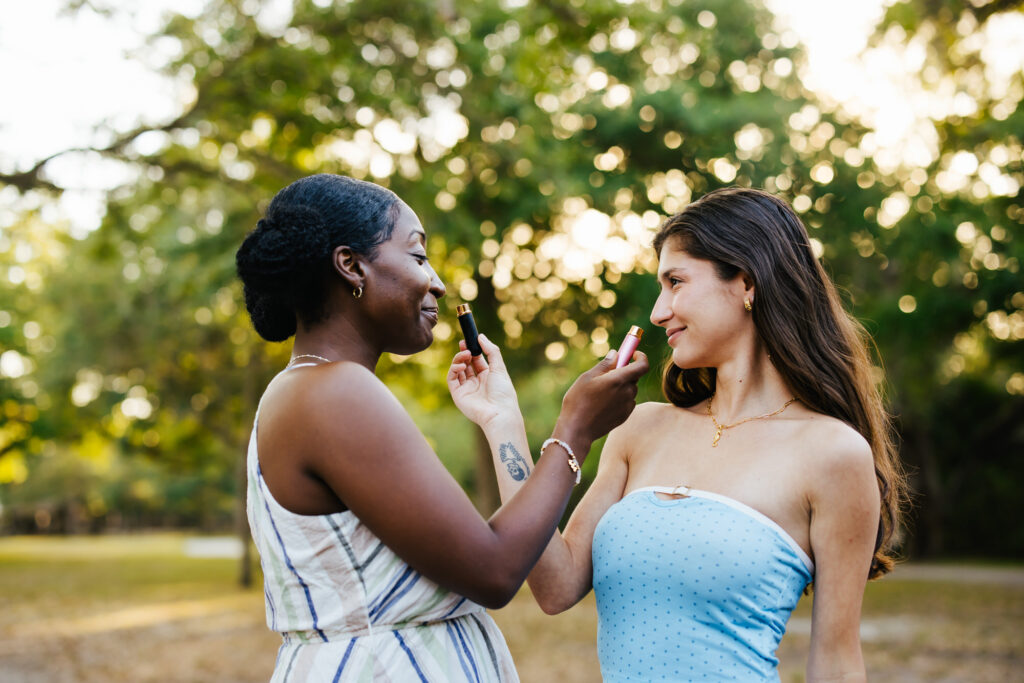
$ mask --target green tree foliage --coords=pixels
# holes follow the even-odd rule
[[[1024,215],[1024,108],[1024,72],[1001,69],[997,55],[986,54],[989,31],[1021,31],[1024,19],[1021,0],[965,3],[909,0],[892,5],[879,28],[877,43],[887,39],[924,48],[920,85],[922,92],[941,96],[946,106],[931,122],[938,145],[933,163],[885,178],[886,194],[907,212],[888,231],[890,244],[878,249],[895,266],[887,269],[896,280],[890,298],[902,297],[878,315],[879,336],[894,389],[905,458],[916,470],[915,485],[921,495],[917,538],[922,552],[970,553],[985,548],[988,552],[1022,554],[1024,538],[1019,530],[990,522],[994,519],[1016,519],[1024,510],[1019,492],[1024,473],[1024,297],[1020,269],[1024,254],[1021,226]]]
[[[941,532],[987,519],[980,504],[1011,510],[1021,481],[1021,348],[1024,296],[1018,289],[1021,164],[1019,73],[1009,94],[980,103],[974,113],[937,122],[943,148],[933,165],[913,169],[880,161],[869,130],[840,108],[817,101],[796,77],[804,56],[758,4],[744,0],[556,1],[531,5],[493,0],[466,3],[410,1],[396,17],[393,3],[297,1],[288,22],[271,22],[258,2],[210,1],[198,16],[174,16],[162,37],[180,47],[167,73],[191,84],[193,96],[178,119],[155,130],[129,132],[103,152],[136,168],[139,181],[111,192],[102,228],[77,242],[50,228],[46,243],[61,248],[34,290],[22,285],[1,296],[0,341],[27,363],[24,375],[4,380],[3,472],[8,472],[3,499],[31,501],[30,480],[59,475],[46,458],[107,451],[108,467],[155,485],[125,492],[141,509],[174,511],[179,519],[212,525],[229,519],[232,481],[261,388],[287,356],[287,347],[260,343],[246,322],[233,267],[233,252],[278,188],[310,172],[339,172],[390,186],[416,210],[428,231],[430,256],[448,287],[448,311],[431,350],[410,359],[386,358],[381,368],[455,474],[491,507],[489,459],[447,399],[442,372],[456,346],[455,302],[472,301],[479,327],[505,349],[535,446],[547,436],[565,386],[636,323],[651,332],[642,345],[657,365],[666,355],[648,319],[656,288],[650,236],[664,218],[712,188],[734,184],[761,186],[792,200],[853,309],[876,334],[904,437],[904,456],[915,467],[923,520],[920,550],[943,551]],[[885,19],[909,40],[928,23],[931,4],[899,3]],[[974,535],[946,549],[1020,554],[1024,540]],[[1,178],[7,193],[48,191],[40,168]],[[97,484],[80,495],[86,510],[112,509],[126,503]],[[954,187],[950,175],[966,151],[977,163],[967,184]],[[13,223],[0,254],[9,274],[22,239]],[[643,383],[641,399],[659,399],[657,371]],[[46,345],[22,338],[34,314]],[[975,508],[973,515],[951,514],[946,495]],[[960,66],[948,63],[935,67],[955,81]],[[977,23],[949,38],[967,43]]]

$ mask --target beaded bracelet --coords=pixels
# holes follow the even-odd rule
[[[543,456],[544,450],[553,443],[562,447],[568,453],[568,464],[570,468],[575,474],[575,484],[579,484],[581,480],[581,467],[571,447],[565,441],[555,438],[549,438],[542,444],[539,455]]]

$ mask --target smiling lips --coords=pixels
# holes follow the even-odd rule
[[[686,329],[685,325],[684,327],[679,327],[669,328],[666,332],[668,339],[668,344],[671,345],[679,335]]]

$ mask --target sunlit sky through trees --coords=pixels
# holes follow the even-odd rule
[[[197,13],[203,0],[149,0],[144,3],[109,0],[91,5],[114,10],[106,17],[86,8],[74,14],[60,12],[66,0],[36,0],[30,3],[6,3],[0,11],[0,62],[19,67],[0,70],[0,92],[6,93],[0,115],[0,149],[4,150],[5,171],[20,170],[49,155],[74,147],[104,145],[114,131],[123,132],[145,123],[159,123],[172,119],[193,95],[188,84],[174,82],[156,74],[155,67],[177,50],[173,40],[146,42],[146,36],[158,30],[163,12]],[[779,39],[787,44],[799,40],[807,49],[807,64],[796,66],[805,84],[828,104],[835,102],[876,130],[863,151],[887,171],[925,167],[936,157],[938,143],[935,129],[926,122],[952,114],[968,115],[974,106],[969,96],[948,97],[940,83],[925,91],[921,87],[925,50],[920,40],[907,43],[898,31],[865,52],[874,27],[884,11],[885,0],[766,0],[779,17]],[[123,165],[88,154],[68,154],[47,165],[48,176],[70,190],[52,210],[71,219],[75,233],[82,235],[98,225],[104,204],[103,191],[129,178]],[[1012,14],[992,20],[974,38],[992,88],[1006,87],[1011,75],[1024,67],[1024,15]],[[287,24],[290,0],[272,0],[252,5],[260,8],[259,21],[273,31]],[[955,159],[943,181],[951,186],[976,171],[968,158]],[[1004,179],[994,178],[989,184],[993,193],[1009,192]],[[630,2],[623,2],[623,14],[628,16]],[[400,147],[403,141],[397,137],[391,143]],[[968,33],[973,27],[957,27]]]

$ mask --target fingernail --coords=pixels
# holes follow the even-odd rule
[[[611,350],[606,354],[605,359],[608,360],[612,358],[615,354],[615,350]]]

